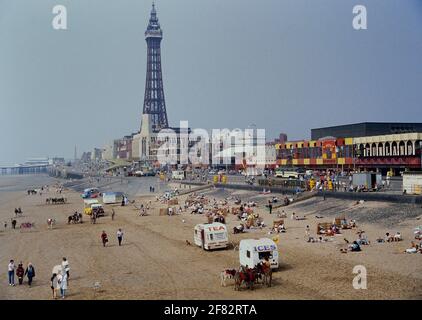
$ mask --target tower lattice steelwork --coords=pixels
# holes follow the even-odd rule
[[[153,2],[149,23],[146,31],[145,32],[145,37],[147,44],[147,67],[143,112],[145,114],[150,114],[152,127],[155,132],[168,127],[168,123],[163,85],[161,63],[161,51],[160,46],[162,38],[162,31],[157,16],[154,3]]]

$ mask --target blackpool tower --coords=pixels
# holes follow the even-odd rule
[[[145,32],[145,37],[147,44],[147,64],[145,90],[143,110],[143,114],[149,114],[152,128],[154,132],[157,132],[164,128],[168,128],[168,123],[163,85],[161,63],[161,51],[160,46],[162,38],[162,31],[157,16],[154,3],[152,5],[149,23]]]

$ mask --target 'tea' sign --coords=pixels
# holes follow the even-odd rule
[[[213,227],[208,227],[209,231],[216,231],[225,230],[225,227],[223,226],[217,226],[219,227],[215,226],[211,226]]]

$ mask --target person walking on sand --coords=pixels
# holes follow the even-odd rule
[[[23,267],[23,263],[21,261],[18,265],[17,269],[16,270],[16,275],[18,278],[19,285],[22,285],[23,281],[24,273],[25,271]]]
[[[31,288],[33,278],[35,277],[35,269],[32,264],[29,261],[28,266],[25,271],[25,274],[28,278],[28,284]]]
[[[12,228],[15,229],[16,229],[16,226],[17,222],[14,218],[11,223],[12,223]]]
[[[61,267],[62,265],[62,270],[64,270],[66,272],[67,276],[67,281],[69,281],[70,275],[70,271],[69,262],[68,262],[66,257],[63,257]]]
[[[66,272],[63,270],[62,269],[62,273],[57,276],[58,278],[58,285],[60,292],[61,298],[64,299],[65,297],[66,291],[68,288],[68,284],[67,280],[68,280]]]
[[[105,231],[103,231],[101,235],[102,243],[103,243],[103,247],[105,247],[107,242],[108,242],[108,237]]]
[[[14,280],[14,276],[16,265],[15,267],[14,261],[15,260],[11,259],[8,265],[8,276],[9,286],[15,286]]]
[[[50,288],[52,289],[52,297],[53,299],[57,299],[57,290],[61,289],[60,288],[58,282],[58,275],[55,273],[54,272],[50,280],[51,282]]]
[[[117,232],[118,243],[120,247],[121,245],[121,244],[123,237],[123,231],[119,228]]]
[[[115,211],[116,210],[112,209],[112,215],[111,213],[112,222],[114,219],[115,215]]]

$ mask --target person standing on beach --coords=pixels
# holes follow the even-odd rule
[[[53,273],[53,274],[50,280],[51,280],[51,284],[50,286],[52,290],[52,297],[53,299],[57,299],[57,290],[60,289],[58,282],[58,275],[55,273]]]
[[[115,211],[116,210],[112,209],[112,212],[111,217],[113,221],[115,216]]]
[[[272,208],[273,208],[271,200],[269,200],[269,206],[268,204],[269,209],[269,213],[272,214]]]
[[[123,237],[123,231],[119,228],[117,232],[118,243],[120,247],[121,245],[121,244]]]
[[[9,286],[15,286],[14,280],[14,276],[16,265],[15,267],[14,261],[15,260],[11,259],[8,265],[8,276]]]
[[[25,274],[28,278],[28,284],[31,288],[32,281],[35,276],[35,269],[31,263],[29,261],[28,266],[25,271]]]
[[[16,275],[18,278],[19,285],[22,285],[23,281],[24,273],[25,271],[23,267],[23,263],[21,261],[18,265],[18,268],[16,270]]]
[[[310,238],[310,229],[309,225],[307,225],[305,230],[305,234],[306,240],[309,240]]]
[[[58,289],[60,290],[61,298],[64,299],[65,297],[66,291],[68,288],[68,284],[67,280],[68,280],[66,272],[63,269],[61,273],[57,275],[58,280],[57,283]]]
[[[103,243],[103,247],[105,247],[107,242],[108,242],[108,237],[105,231],[103,231],[101,235],[102,243]]]
[[[12,223],[12,228],[15,229],[16,229],[16,226],[17,222],[14,218],[11,223]]]
[[[64,270],[66,272],[67,276],[67,281],[69,280],[70,276],[70,271],[69,262],[68,262],[66,257],[63,257],[61,267],[62,265],[62,270]]]

